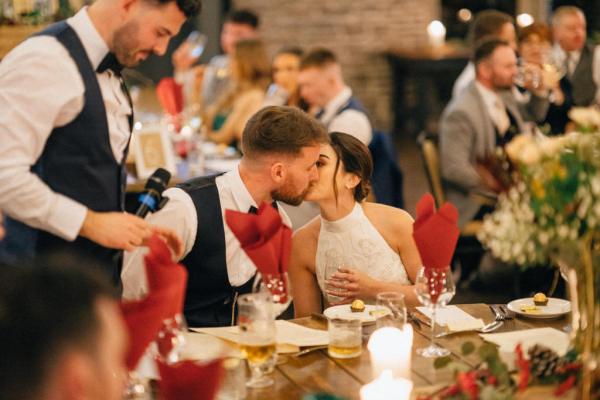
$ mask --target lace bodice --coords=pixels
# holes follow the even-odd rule
[[[336,221],[329,221],[321,218],[321,222],[315,263],[317,281],[324,294],[325,285],[324,281],[341,266],[345,266],[359,270],[367,274],[374,279],[407,284],[411,284],[399,255],[390,247],[383,237],[376,229],[365,215],[361,205],[357,202],[350,214]],[[326,296],[329,302],[339,300],[335,297]]]

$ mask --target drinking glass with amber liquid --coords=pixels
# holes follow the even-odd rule
[[[264,291],[260,292],[243,295],[238,298],[238,309],[239,313],[238,320],[241,335],[240,344],[241,350],[247,360],[249,366],[251,371],[251,378],[245,385],[251,388],[260,388],[269,386],[273,384],[273,379],[265,375],[270,365],[274,365],[276,354],[276,338],[275,321],[271,298],[268,292]]]
[[[362,351],[362,322],[358,319],[343,319],[333,318],[328,321],[329,342],[328,349],[328,353],[331,357],[338,358],[351,358],[358,357]]]

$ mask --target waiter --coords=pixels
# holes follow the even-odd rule
[[[133,67],[152,54],[164,55],[170,38],[176,34],[185,20],[199,12],[200,0],[98,0],[67,20],[57,23],[28,39],[11,51],[0,63],[0,207],[6,214],[6,236],[0,244],[0,257],[7,261],[63,248],[80,252],[105,263],[117,283],[121,261],[120,252],[141,245],[153,231],[157,231],[173,243],[182,243],[171,230],[151,226],[136,216],[124,213],[125,163],[131,133],[133,109],[120,75],[122,67]]]

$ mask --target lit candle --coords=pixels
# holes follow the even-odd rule
[[[390,370],[385,370],[378,378],[370,383],[363,386],[360,390],[360,400],[409,400],[411,392],[414,384],[409,380],[403,379],[394,379]]]
[[[384,370],[390,370],[394,378],[401,378],[410,379],[411,373],[411,359],[413,339],[413,331],[412,326],[406,324],[402,330],[394,327],[384,327],[377,330],[372,334],[368,343],[368,347],[370,354],[373,378],[379,377]]]
[[[427,30],[430,45],[434,48],[442,47],[445,41],[446,29],[442,23],[438,20],[434,20],[428,25]]]

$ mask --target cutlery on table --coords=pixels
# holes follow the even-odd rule
[[[505,319],[514,319],[516,314],[512,311],[507,308],[508,307],[504,305],[500,305],[498,306],[503,313],[505,317]]]
[[[500,307],[495,305],[491,305],[489,306],[495,317],[495,321],[503,321],[507,318],[506,317],[503,311],[499,308]]]
[[[293,357],[300,357],[307,354],[318,350],[325,349],[329,346],[325,345],[321,345],[323,346],[318,346],[312,347],[302,350],[297,353],[293,354]]]
[[[492,321],[492,322],[483,326],[482,328],[473,330],[473,331],[481,333],[489,333],[494,331],[499,328],[504,324],[504,320],[495,320],[497,321]],[[454,331],[450,332],[444,332],[440,333],[435,336],[437,338],[441,338],[452,334],[464,332],[470,332],[468,331]]]

